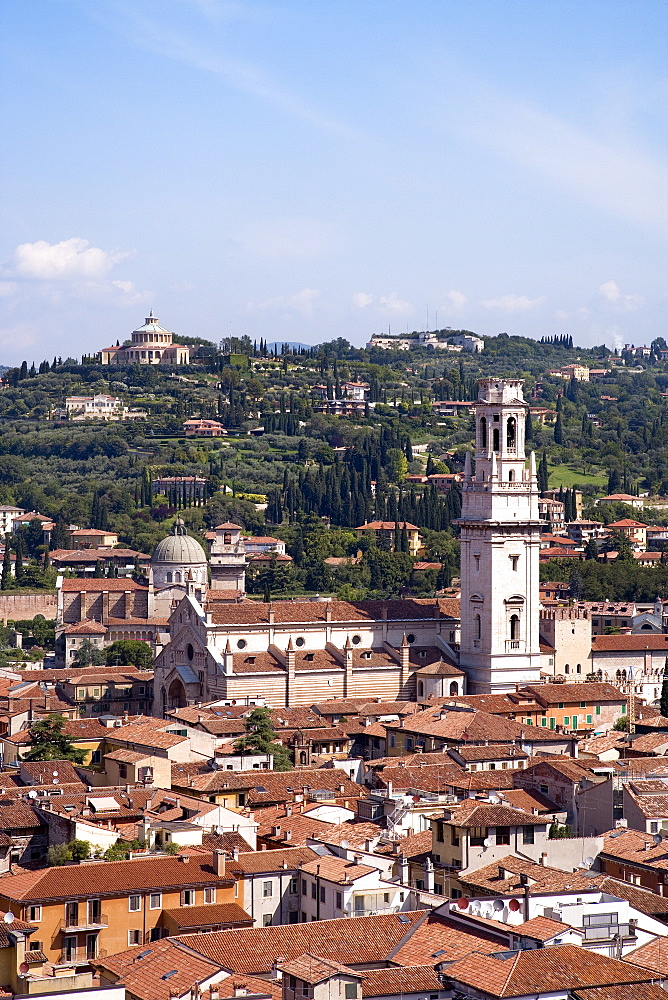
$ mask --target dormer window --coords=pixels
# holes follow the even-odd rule
[[[309,662],[312,662],[314,659],[314,653],[310,652],[306,653],[304,659]]]

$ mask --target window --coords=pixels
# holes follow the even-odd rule
[[[535,830],[534,826],[530,825],[525,825],[523,828],[523,844],[533,845],[535,841]]]
[[[273,884],[271,880],[263,881],[263,897],[267,898],[273,896]]]
[[[457,828],[453,826],[449,829],[451,829],[451,844],[454,846],[460,846],[460,837]]]
[[[298,894],[298,878],[291,878],[289,885],[289,890],[290,894]]]
[[[580,708],[585,708],[586,706],[586,702],[582,701],[580,703]]]
[[[29,944],[29,951],[42,951],[42,941],[31,940]]]
[[[444,841],[444,825],[441,821],[437,821],[436,826],[436,838],[438,842],[443,843]]]
[[[358,987],[357,983],[345,983],[345,1000],[355,1000],[358,996]]]
[[[649,832],[655,835],[658,831],[658,822],[654,821],[653,820],[650,824],[650,828]]]
[[[338,891],[336,893],[336,908],[338,909],[342,909],[343,907],[343,896],[342,892]]]
[[[127,779],[127,764],[123,763],[119,763],[118,768],[119,774],[119,778],[123,779]]]
[[[191,906],[195,905],[196,894],[195,890],[189,889],[184,889],[181,894],[181,906]]]
[[[595,713],[597,716],[601,714],[601,707],[600,705],[596,705],[595,708]]]
[[[413,739],[409,737],[408,736],[405,740],[405,749],[408,751],[413,749]]]
[[[141,906],[141,896],[138,894],[134,895],[130,895],[128,902],[128,908],[130,912],[135,912],[140,910]]]
[[[621,714],[624,715],[626,714],[627,708],[626,704],[623,704],[621,708]]]
[[[215,887],[208,887],[204,889],[204,904],[212,904],[216,902],[216,891]]]
[[[543,727],[547,727],[547,717],[541,717],[541,726]]]
[[[150,909],[160,909],[162,905],[161,893],[151,893],[149,898],[150,900]]]
[[[128,932],[128,946],[132,946],[139,945],[141,942],[140,936],[141,934],[140,930],[136,929],[129,929]]]
[[[564,703],[563,702],[559,702],[558,704],[558,708],[561,709],[565,708],[564,707]]]
[[[302,637],[298,637],[295,641],[295,645],[298,647],[302,647],[305,643],[305,639]]]
[[[515,555],[511,555],[510,557],[511,565],[513,571],[517,571],[518,567],[519,560],[519,556]]]
[[[470,844],[473,846],[483,846],[484,842],[487,837],[487,827],[473,827],[470,831]]]
[[[476,554],[474,554],[474,569],[479,572],[480,564],[480,555]]]
[[[510,637],[511,641],[518,641],[520,636],[520,624],[518,615],[512,615],[510,619]]]
[[[78,698],[80,699],[84,699],[86,695],[85,689],[79,689],[78,692]]]
[[[301,891],[302,895],[306,895],[307,891],[307,884],[306,880],[302,879],[301,884]]]
[[[591,725],[593,721],[592,716],[591,714],[590,714],[586,716],[586,718],[587,724]]]
[[[326,890],[324,886],[320,886],[320,902],[325,904],[326,900]]]
[[[311,883],[311,896],[313,899],[317,899],[317,890],[316,883]]]
[[[42,909],[40,905],[35,905],[28,908],[30,922],[37,922],[41,920],[42,914]]]
[[[564,716],[563,719],[563,725],[566,726],[570,726],[570,716]]]
[[[554,717],[550,717],[550,729],[554,730],[556,727],[556,718]]]
[[[496,829],[496,845],[510,845],[510,827],[502,826],[498,826]]]
[[[262,921],[263,921],[262,925],[266,927],[267,926],[271,926],[272,924],[272,914],[270,913],[265,913],[263,916]]]

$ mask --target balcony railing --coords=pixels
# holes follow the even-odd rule
[[[506,652],[511,651],[518,651],[520,648],[521,640],[506,640]]]
[[[585,942],[590,941],[604,941],[613,940],[617,938],[628,939],[635,939],[636,935],[636,929],[634,925],[627,924],[613,924],[597,926],[589,926],[584,928]]]

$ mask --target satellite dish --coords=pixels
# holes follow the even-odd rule
[[[37,798],[37,792],[33,789],[28,792],[28,798],[33,799]]]
[[[52,773],[54,777],[57,777],[59,773],[57,770],[54,770]]]
[[[19,970],[22,975],[24,975],[28,973],[30,968],[27,962],[22,962],[19,967]]]
[[[56,777],[55,778],[54,776],[52,784],[57,785],[59,783],[59,779]]]
[[[516,912],[520,909],[521,905],[518,899],[514,898],[508,903],[510,911]]]
[[[460,897],[457,901],[457,907],[462,910],[468,909],[469,904],[469,900],[465,897]]]
[[[498,804],[502,801],[501,800],[498,796],[494,794],[490,794],[489,799],[490,803],[494,804]]]
[[[591,868],[593,866],[595,858],[591,857],[587,857],[584,862],[587,867],[587,868]]]
[[[488,837],[484,839],[483,845],[486,849],[487,848],[492,846],[492,838]]]
[[[662,835],[657,833],[653,837],[653,842],[656,847],[662,843]]]
[[[498,912],[504,909],[504,903],[502,899],[496,899],[493,903],[493,909]]]
[[[16,918],[14,914],[10,910],[4,914],[3,920],[5,924],[12,924]]]

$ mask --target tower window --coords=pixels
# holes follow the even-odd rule
[[[499,429],[494,427],[493,434],[493,448],[494,452],[498,452],[500,447],[499,441],[500,441]]]
[[[520,636],[520,623],[518,615],[512,615],[510,619],[510,637],[511,641],[518,641]]]
[[[507,447],[510,449],[515,449],[516,445],[516,421],[514,417],[509,417],[507,423]]]
[[[483,449],[487,447],[487,419],[483,416],[480,421],[480,445]]]
[[[517,555],[512,555],[510,556],[511,566],[513,571],[517,571],[518,567],[519,560],[519,556]]]
[[[479,571],[480,565],[480,555],[478,554],[474,554],[473,559],[474,557],[474,567],[476,571]]]
[[[474,618],[474,632],[476,640],[481,638],[481,616],[477,613]]]

